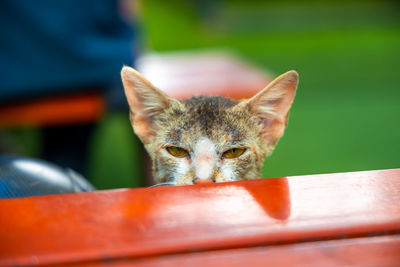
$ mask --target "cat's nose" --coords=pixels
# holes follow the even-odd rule
[[[214,180],[210,178],[204,179],[194,178],[193,180],[193,184],[201,184],[214,183]]]

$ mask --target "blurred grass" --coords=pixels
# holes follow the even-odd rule
[[[91,144],[91,151],[89,158],[88,179],[99,189],[130,187],[139,187],[144,185],[143,174],[143,165],[142,155],[138,152],[142,150],[139,139],[133,133],[128,114],[117,114],[109,114],[99,125]]]

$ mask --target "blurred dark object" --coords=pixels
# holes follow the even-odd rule
[[[44,161],[28,158],[8,156],[0,156],[0,198],[7,198],[22,197],[42,195],[66,193],[85,192],[94,191],[95,189],[92,185],[85,180],[81,175],[69,168],[64,169],[50,163]]]
[[[67,125],[55,127],[44,127],[42,130],[42,158],[46,160],[67,168],[72,168],[78,172],[83,173],[86,177],[86,165],[87,155],[89,154],[90,142],[91,138],[96,127],[96,123],[86,123],[88,124]],[[61,143],[60,140],[64,140]]]
[[[83,93],[71,95],[46,98],[37,100],[25,101],[16,104],[0,105],[0,129],[15,128],[31,126],[37,127],[41,127],[41,157],[46,160],[53,162],[62,166],[72,168],[82,173],[86,173],[86,161],[88,153],[90,140],[95,128],[96,124],[105,113],[105,98],[101,93]],[[8,153],[13,153],[12,148]]]

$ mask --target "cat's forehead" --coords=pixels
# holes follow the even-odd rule
[[[184,128],[189,129],[197,126],[202,133],[210,138],[217,134],[221,131],[233,132],[238,127],[235,127],[231,118],[229,118],[231,114],[231,108],[237,104],[237,102],[230,99],[225,98],[221,97],[213,97],[202,96],[198,97],[194,97],[184,101],[185,111],[185,119],[186,124]]]
[[[239,103],[238,102],[234,100],[227,98],[219,96],[196,96],[198,97],[193,97],[182,101],[185,106],[188,110],[202,110],[207,111],[224,110],[232,107]]]
[[[184,112],[177,114],[174,119],[170,118],[167,135],[169,140],[178,143],[187,143],[194,144],[205,138],[217,144],[226,144],[242,142],[251,135],[251,131],[256,130],[250,125],[254,125],[254,121],[245,110],[234,108],[239,102],[223,97],[203,96],[195,97],[182,101],[184,108]]]

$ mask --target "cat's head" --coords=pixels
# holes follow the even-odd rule
[[[283,134],[287,123],[289,111],[294,98],[299,76],[296,71],[290,71],[278,77],[265,88],[251,98],[243,101],[236,101],[222,97],[208,96],[195,97],[180,101],[170,97],[155,87],[139,73],[126,65],[122,70],[121,75],[130,109],[130,118],[135,132],[143,142],[152,160],[154,180],[158,183],[169,183],[178,185],[208,182],[220,182],[259,178],[260,171],[265,158],[271,153],[274,147]]]

